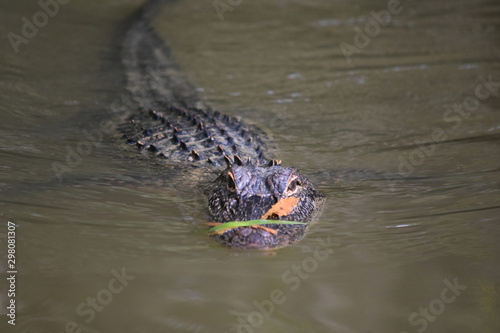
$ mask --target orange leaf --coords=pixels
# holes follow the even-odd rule
[[[294,210],[298,203],[300,199],[300,198],[293,197],[289,197],[284,199],[279,200],[276,204],[271,207],[268,212],[261,217],[261,219],[269,219],[267,218],[274,216],[272,215],[276,215],[279,217],[285,216],[289,214]]]
[[[272,234],[276,235],[278,232],[278,230],[270,228],[260,225],[253,225],[250,227],[258,229],[256,228],[262,229]],[[269,224],[272,224],[271,219],[270,221],[271,223]]]

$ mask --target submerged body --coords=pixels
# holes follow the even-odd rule
[[[231,247],[264,249],[286,246],[304,237],[308,225],[273,224],[272,220],[309,222],[317,216],[325,199],[306,178],[293,168],[281,167],[279,161],[267,158],[267,139],[258,128],[212,110],[199,101],[194,89],[180,73],[168,49],[149,26],[149,16],[157,2],[146,6],[143,14],[128,32],[123,45],[123,60],[128,80],[128,88],[138,105],[136,109],[121,128],[129,144],[135,146],[144,153],[171,163],[191,164],[207,171],[207,178],[215,171],[220,175],[204,190],[208,197],[208,210],[212,221],[221,222],[254,220],[263,218],[271,221],[265,228],[240,227],[211,236],[223,244]],[[289,202],[294,202],[285,211],[276,213],[271,209]],[[151,75],[153,69],[162,74],[157,76]]]

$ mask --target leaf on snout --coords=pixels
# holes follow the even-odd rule
[[[242,227],[262,228],[263,229],[274,234],[277,234],[277,230],[276,230],[262,226],[262,224],[273,224],[296,225],[304,225],[307,223],[301,222],[290,221],[270,220],[252,220],[248,221],[233,221],[224,223],[214,222],[205,222],[204,224],[212,226],[209,231],[209,235],[223,234],[224,233],[235,228]]]
[[[289,215],[295,208],[299,202],[300,198],[293,197],[289,197],[284,199],[279,200],[276,204],[271,207],[268,212],[261,217],[261,219],[266,220],[274,216],[280,217]]]

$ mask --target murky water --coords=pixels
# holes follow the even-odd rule
[[[153,332],[498,332],[500,328],[500,226],[500,4],[496,1],[356,1],[219,1],[230,6],[217,12],[211,1],[201,3],[177,2],[167,5],[153,24],[171,48],[181,67],[209,105],[229,114],[241,116],[272,133],[282,163],[300,168],[328,198],[324,213],[302,242],[290,247],[266,253],[230,251],[209,239],[198,223],[207,218],[196,184],[189,184],[189,170],[155,166],[127,150],[116,131],[100,129],[100,121],[116,117],[111,106],[126,95],[119,55],[121,39],[142,1],[68,2],[42,25],[14,49],[7,37],[1,41],[0,206],[2,254],[7,254],[8,220],[16,224],[16,326],[8,325],[9,317],[1,316],[1,332]],[[30,21],[41,9],[36,2],[12,2],[0,5],[1,36],[12,32],[22,37],[23,15]],[[0,313],[7,313],[9,285],[0,283]],[[0,267],[7,272],[7,255],[2,255]],[[88,132],[96,145],[86,144]],[[375,18],[383,10],[391,14]]]

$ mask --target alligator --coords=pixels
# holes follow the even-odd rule
[[[224,245],[233,248],[254,249],[269,249],[287,246],[303,238],[311,221],[318,217],[326,197],[315,189],[309,180],[294,168],[282,166],[280,161],[269,157],[269,138],[262,130],[241,120],[213,110],[199,99],[195,89],[181,73],[170,51],[150,25],[151,19],[158,10],[158,0],[146,4],[138,18],[126,34],[123,44],[122,59],[127,78],[127,87],[138,106],[126,119],[120,128],[128,144],[137,147],[139,152],[163,163],[190,165],[204,171],[210,181],[203,191],[207,198],[209,219],[214,222],[246,221],[264,218],[270,222],[262,228],[253,226],[241,226],[210,236]],[[290,199],[294,200],[292,206],[281,215],[271,209]],[[160,80],[152,80],[151,72],[157,70],[163,73]],[[302,224],[276,224],[275,220],[305,222]]]

